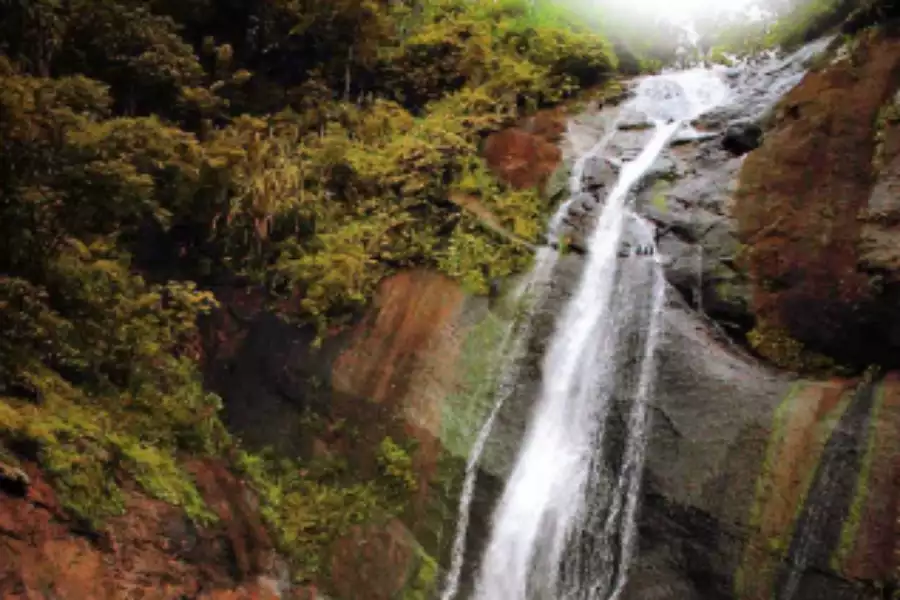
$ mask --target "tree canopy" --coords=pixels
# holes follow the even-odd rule
[[[478,157],[482,139],[534,109],[559,103],[580,89],[603,84],[617,75],[618,57],[606,36],[542,5],[524,1],[416,0],[224,0],[0,0],[0,460],[34,459],[48,472],[69,511],[94,528],[123,509],[123,472],[151,494],[182,506],[198,521],[212,518],[182,466],[184,456],[230,452],[236,447],[219,419],[220,399],[205,391],[198,367],[198,316],[215,308],[217,300],[206,290],[217,284],[258,286],[277,297],[296,298],[295,317],[324,333],[348,321],[367,302],[378,280],[394,270],[425,265],[459,279],[475,293],[487,292],[489,281],[526,268],[530,252],[476,222],[448,198],[457,189],[476,196],[518,237],[536,240],[548,209],[538,191],[514,191],[493,177]],[[300,481],[282,466],[263,467],[261,458],[246,454],[241,462],[263,491],[264,508],[301,577],[314,577],[323,545],[349,522],[326,508],[310,522],[297,519],[294,508],[308,502],[311,495],[366,508],[347,513],[364,519],[383,490],[360,479],[349,484]],[[402,478],[402,451],[384,441],[387,465]]]

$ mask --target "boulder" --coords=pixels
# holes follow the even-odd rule
[[[517,189],[543,188],[559,165],[563,156],[558,144],[566,129],[564,116],[557,110],[545,110],[525,120],[517,126],[492,134],[486,139],[482,153],[489,167],[498,177]]]
[[[747,156],[741,171],[735,211],[754,291],[753,310],[769,332],[772,343],[759,345],[768,358],[786,366],[806,368],[823,363],[819,355],[857,369],[869,364],[900,365],[900,344],[896,326],[900,292],[890,281],[897,280],[891,257],[889,228],[859,219],[874,201],[873,208],[890,196],[891,182],[890,167],[877,185],[872,175],[879,113],[900,86],[900,41],[885,32],[863,36],[849,59],[837,61],[811,73],[778,104],[774,124],[761,147]],[[785,345],[774,338],[788,341],[804,350],[807,360],[795,361],[795,352],[783,353]]]
[[[600,156],[589,157],[585,162],[582,177],[583,186],[586,191],[597,193],[602,193],[611,189],[617,179],[618,171],[610,161]]]
[[[900,420],[900,374],[877,380],[799,380],[766,366],[734,344],[714,324],[687,307],[678,294],[670,293],[665,310],[646,457],[638,544],[624,600],[752,600],[772,597],[857,599],[858,586],[881,586],[892,579],[893,523],[900,466],[895,460]],[[578,284],[584,259],[570,255],[557,263],[553,283],[527,331],[526,353],[515,369],[513,387],[497,417],[481,465],[475,516],[480,524],[467,546],[467,556],[479,556],[501,481],[507,477],[515,461],[535,401],[540,392],[543,360],[557,317]],[[609,436],[624,438],[623,420],[614,420]],[[462,412],[464,400],[449,399],[445,409]],[[475,559],[468,564],[464,581],[471,579]],[[624,398],[616,410],[627,411]]]
[[[732,215],[733,202],[741,161],[722,149],[716,139],[703,139],[676,148],[661,158],[671,162],[668,176],[638,189],[637,204],[639,211],[657,225],[660,249],[669,282],[695,306],[719,321],[739,337],[753,327],[753,316],[750,310],[750,281],[735,262],[739,249],[735,221]]]
[[[762,143],[763,132],[761,127],[754,123],[736,123],[728,126],[722,140],[722,147],[726,150],[735,155],[740,156],[756,149]]]
[[[900,112],[900,93],[888,102],[881,112],[886,113],[893,118],[881,118],[881,129],[877,134],[880,139],[874,162],[878,170],[877,177],[866,206],[860,216],[863,222],[860,234],[860,266],[868,272],[883,274],[889,283],[900,283],[900,121],[897,117]]]

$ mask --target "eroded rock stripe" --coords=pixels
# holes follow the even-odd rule
[[[835,380],[827,382],[797,382],[777,410],[766,457],[757,484],[757,493],[751,518],[751,531],[745,548],[743,560],[736,578],[736,596],[744,600],[769,600],[773,592],[777,570],[790,545],[797,516],[800,512],[817,466],[830,434],[849,402],[846,382]]]

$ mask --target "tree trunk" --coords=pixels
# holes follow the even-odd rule
[[[351,45],[348,49],[348,55],[346,64],[345,69],[345,80],[344,101],[349,103],[350,99],[351,81],[351,66],[353,58],[353,46]]]

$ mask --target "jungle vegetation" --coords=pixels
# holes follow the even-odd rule
[[[93,530],[124,509],[124,481],[134,482],[147,494],[181,506],[199,524],[213,519],[184,466],[198,456],[224,456],[256,484],[265,514],[299,580],[319,580],[328,543],[349,526],[382,514],[395,514],[414,484],[404,446],[386,437],[377,448],[382,477],[366,479],[336,464],[305,464],[300,478],[296,457],[274,457],[241,449],[221,419],[222,400],[203,386],[198,318],[216,308],[215,285],[263,288],[274,305],[291,304],[291,318],[324,336],[350,322],[368,301],[377,283],[392,272],[413,266],[437,269],[459,280],[473,293],[487,293],[490,281],[523,270],[530,260],[528,249],[499,237],[448,199],[457,189],[478,198],[508,230],[524,240],[537,240],[549,208],[538,190],[514,190],[497,180],[478,157],[483,138],[541,107],[555,106],[578,93],[660,65],[672,56],[672,44],[671,25],[638,23],[600,14],[593,19],[543,0],[0,0],[0,462],[35,461],[51,479],[67,511]]]
[[[503,241],[448,199],[457,188],[475,196],[520,239],[537,239],[548,207],[537,190],[512,190],[493,177],[478,156],[484,136],[539,108],[557,104],[581,90],[602,86],[618,75],[619,58],[610,40],[552,5],[523,1],[419,0],[0,0],[0,462],[35,461],[50,478],[67,510],[92,530],[124,509],[123,481],[132,481],[153,496],[182,506],[199,524],[214,519],[184,467],[186,459],[223,455],[256,483],[266,516],[300,580],[320,578],[321,554],[340,532],[379,513],[395,514],[411,481],[405,447],[385,437],[377,450],[383,477],[364,479],[341,465],[305,465],[301,478],[294,457],[273,457],[241,450],[220,419],[221,399],[203,387],[198,317],[216,309],[215,285],[262,288],[273,302],[289,300],[292,319],[325,335],[347,323],[366,303],[380,278],[411,265],[436,269],[462,281],[473,293],[487,292],[488,281],[522,270],[530,259],[528,249]],[[632,71],[644,68],[639,57],[627,54]]]

